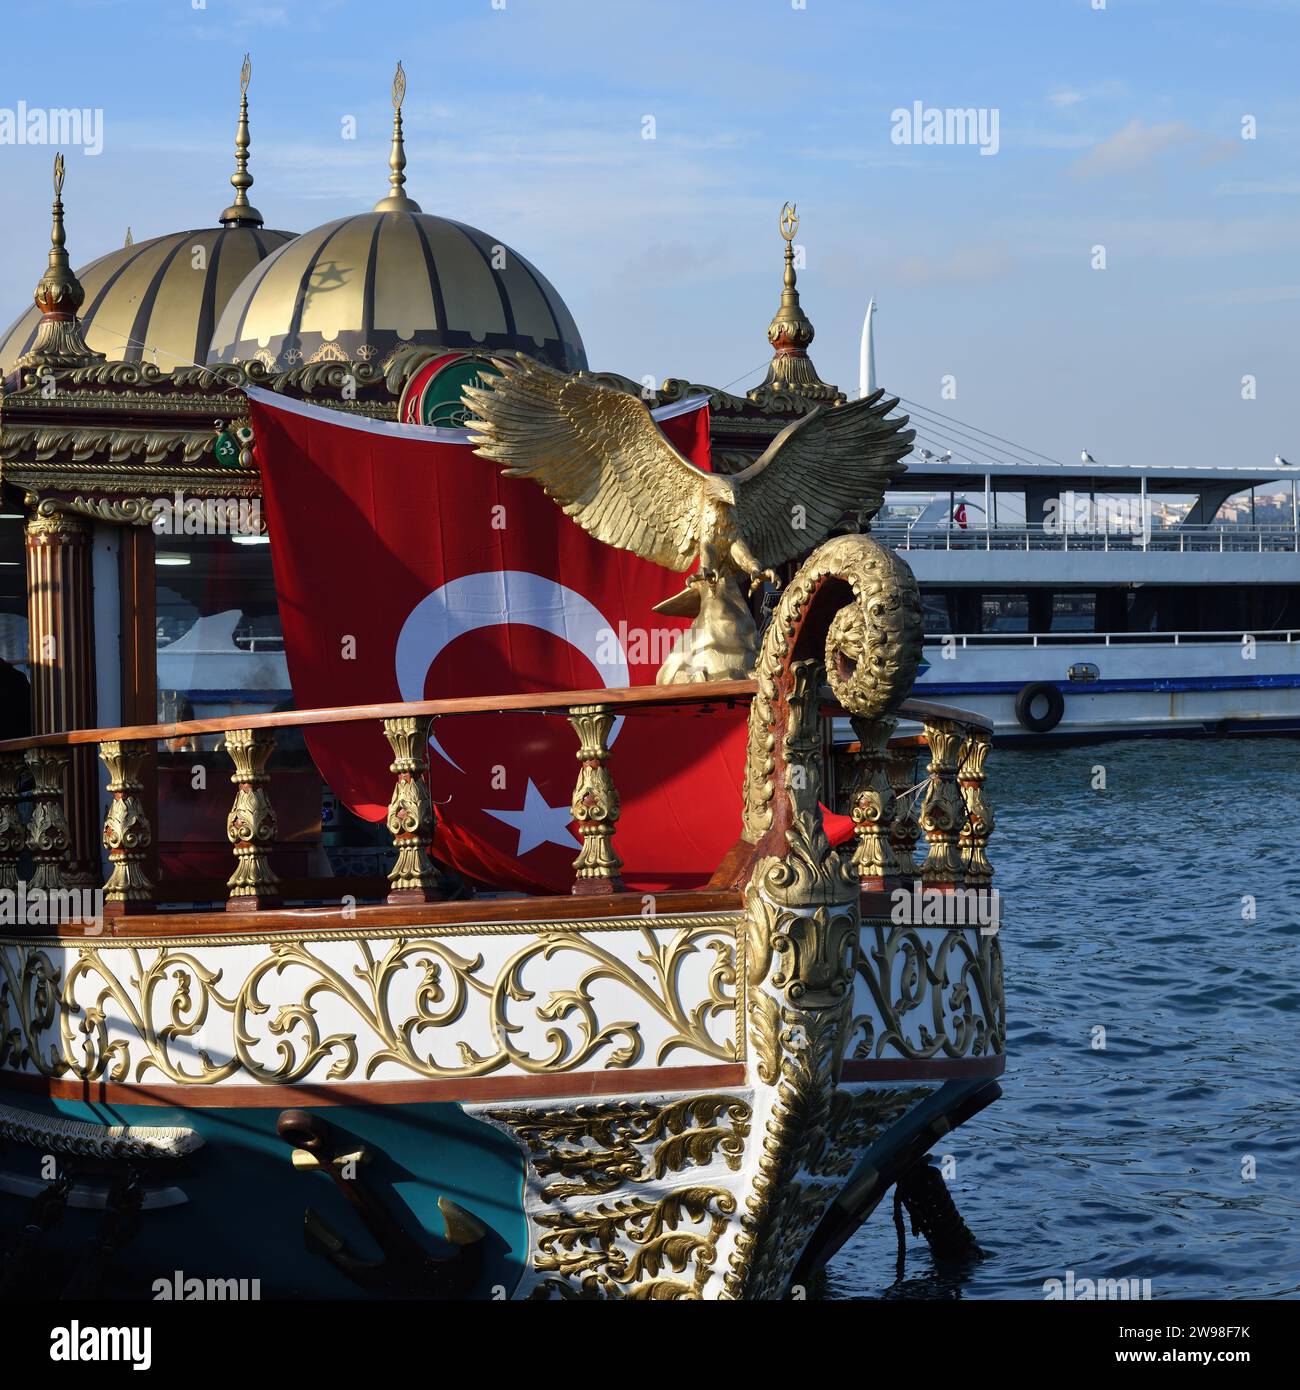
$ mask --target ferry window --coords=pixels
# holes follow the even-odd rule
[[[953,633],[956,629],[951,610],[948,595],[941,593],[922,593],[922,602],[924,618],[924,631],[927,636],[940,636]]]
[[[292,709],[293,705],[269,545],[247,536],[159,534],[156,539],[155,575],[158,719],[165,722]],[[279,829],[271,866],[287,885],[306,893],[371,895],[392,864],[394,852],[384,824],[359,821],[325,787],[299,730],[278,730],[269,768]],[[198,776],[208,789],[227,785],[232,767],[219,734],[164,741],[158,749],[159,822],[169,833],[156,839],[161,877],[171,891],[199,901],[222,897],[232,861],[224,823],[231,804],[227,796],[195,793]]]
[[[163,534],[156,537],[155,576],[157,692],[158,719],[163,722],[271,711],[291,705],[291,692],[280,632],[269,546],[260,540],[228,534]],[[223,795],[195,795],[196,782],[208,790],[228,782],[231,766],[218,734],[163,741],[157,753],[159,823],[167,833],[156,838],[162,880],[172,884],[184,883],[196,900],[220,894],[220,884],[230,871],[230,852],[224,827],[230,801]],[[273,764],[275,783],[274,805],[280,822],[279,843],[293,848],[320,841],[320,782],[302,747],[289,749],[289,738],[278,738]],[[309,867],[305,853],[280,851],[273,862],[277,872],[302,873]]]
[[[261,538],[224,535],[158,535],[156,556],[157,664],[160,720],[178,720],[222,716],[241,712],[260,713],[285,706],[291,697],[275,594],[269,546]]]
[[[982,599],[981,618],[981,632],[1029,632],[1029,606],[1027,594],[1013,593],[985,594]]]
[[[1055,593],[1053,598],[1050,627],[1051,631],[1074,631],[1091,632],[1096,630],[1096,594],[1092,592]]]

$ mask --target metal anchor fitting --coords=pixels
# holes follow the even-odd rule
[[[439,1299],[463,1298],[476,1282],[482,1265],[482,1243],[488,1231],[476,1217],[445,1197],[438,1198],[446,1240],[456,1247],[454,1253],[439,1258],[430,1254],[395,1218],[359,1175],[372,1156],[366,1148],[348,1149],[332,1126],[318,1115],[302,1110],[285,1110],[277,1121],[277,1135],[293,1147],[292,1163],[299,1171],[324,1171],[355,1210],[384,1254],[382,1260],[363,1260],[350,1251],[341,1237],[309,1206],[304,1213],[304,1236],[308,1249],[328,1260],[352,1281],[365,1288]]]

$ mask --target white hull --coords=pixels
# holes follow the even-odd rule
[[[925,658],[930,664],[915,685],[916,696],[961,705],[993,720],[998,740],[1168,734],[1300,730],[1300,639],[1258,637],[1252,649],[1240,639],[1198,640],[1164,638],[1147,642],[1099,637],[1073,640],[1065,636],[1002,642],[992,639],[926,641]],[[1055,728],[1039,733],[1029,730],[1016,716],[1017,697],[1027,684],[1054,684],[1064,696],[1064,709]],[[1096,668],[1095,681],[1070,680],[1070,668],[1086,664]]]

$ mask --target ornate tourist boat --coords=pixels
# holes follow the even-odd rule
[[[972,911],[965,926],[899,920],[892,887],[988,892],[987,724],[956,711],[906,700],[920,640],[914,585],[902,565],[867,537],[841,536],[814,553],[784,594],[763,642],[756,680],[307,712],[53,735],[0,744],[0,874],[11,889],[25,842],[37,862],[31,892],[64,891],[68,834],[62,794],[70,749],[95,744],[108,770],[106,924],[7,925],[0,934],[2,1038],[0,1191],[30,1201],[27,1246],[11,1257],[11,1289],[58,1215],[83,1279],[111,1256],[140,1281],[259,1279],[263,1296],[371,1291],[446,1296],[779,1297],[815,1271],[942,1134],[997,1096],[1005,1031],[998,936]],[[275,910],[269,858],[275,826],[266,768],[276,730],[342,720],[380,720],[394,754],[395,896],[425,897],[436,878],[425,852],[433,814],[421,776],[431,720],[524,705],[571,721],[581,762],[572,811],[584,840],[571,896]],[[613,715],[750,702],[742,839],[705,890],[658,894],[653,909],[615,884],[618,800],[605,742]],[[227,912],[157,912],[141,865],[151,833],[141,805],[141,770],[154,740],[222,733],[237,790],[229,821],[236,862]],[[845,713],[860,733],[860,777],[851,797],[857,845],[836,851],[822,827],[824,728]],[[17,811],[22,769],[31,771],[34,806],[25,833]],[[918,743],[929,749],[916,816],[908,810]],[[920,736],[889,739],[901,721],[920,723]]]
[[[780,1298],[810,1282],[892,1187],[941,1251],[971,1248],[927,1151],[997,1096],[1006,1031],[984,782],[992,726],[980,716],[910,698],[921,655],[922,611],[910,569],[866,534],[827,535],[840,512],[830,468],[872,461],[874,506],[908,440],[886,400],[850,404],[812,368],[787,219],[785,277],[767,380],[742,397],[673,380],[651,394],[622,376],[590,377],[572,318],[541,275],[478,231],[425,214],[404,194],[400,108],[395,110],[391,190],[372,213],[270,241],[248,200],[246,96],[234,186],[199,294],[168,285],[185,233],[113,252],[77,278],[66,257],[59,168],[50,266],[37,289],[37,312],[0,342],[0,482],[24,532],[23,646],[4,654],[30,671],[34,733],[0,738],[0,1278],[4,1294],[99,1293],[141,1297]],[[695,617],[698,666],[664,664],[675,680],[333,706],[277,687],[275,590],[259,535],[190,541],[155,533],[157,498],[260,499],[248,427],[250,399],[329,416],[375,434],[476,424],[483,453],[535,492],[533,522],[555,525],[543,488],[595,538],[698,573],[664,611]],[[429,750],[462,720],[507,720],[523,711],[576,735],[577,783],[559,817],[582,847],[564,884],[526,893],[452,882],[429,854],[444,813],[430,797]],[[613,728],[657,719],[657,738],[735,732],[738,765],[703,789],[691,813],[741,830],[693,882],[643,892],[621,777],[630,753]],[[611,427],[596,464],[645,449],[679,480],[618,513],[610,479],[583,500],[565,493],[569,441],[544,443],[564,392]],[[366,732],[372,775],[389,768],[386,833],[322,816],[321,779],[303,750],[348,727]],[[824,514],[798,551],[771,540],[761,487],[802,469]],[[636,528],[683,480],[704,522],[664,561]],[[657,423],[704,399],[712,479],[658,441]],[[735,582],[780,564],[786,578],[761,636]],[[207,364],[150,362],[149,340],[172,342]],[[206,621],[227,645],[204,665],[198,637]],[[325,246],[331,274],[360,298],[323,295]],[[134,325],[112,348],[119,291]],[[231,256],[254,267],[239,287],[219,266]],[[832,750],[830,729],[845,718],[857,742]],[[500,356],[486,392],[484,350]]]

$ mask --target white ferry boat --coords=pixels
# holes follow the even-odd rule
[[[992,720],[999,740],[1082,740],[1120,736],[1273,733],[1300,729],[1300,531],[1295,470],[1277,458],[1274,471],[1233,464],[1198,466],[1083,461],[1075,466],[1025,459],[994,462],[992,436],[980,441],[988,462],[973,462],[920,445],[947,424],[912,413],[919,438],[899,490],[892,492],[871,533],[903,554],[920,582],[926,610],[926,666],[916,686],[919,697],[956,701]]]

